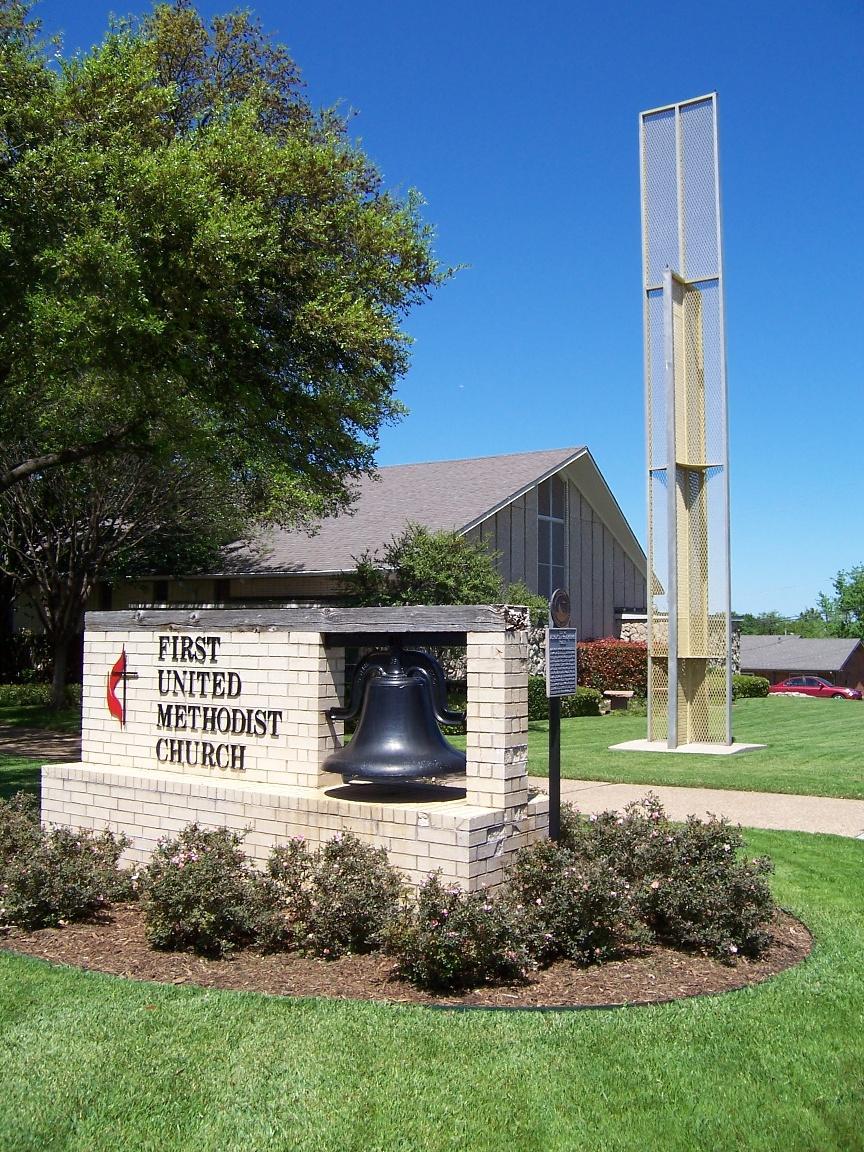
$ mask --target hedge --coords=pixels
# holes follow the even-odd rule
[[[601,692],[591,688],[578,687],[575,694],[561,698],[561,714],[563,718],[592,715],[600,715]],[[546,683],[544,677],[531,676],[528,681],[528,720],[546,720],[548,716],[548,699],[546,695]]]
[[[52,685],[43,683],[0,683],[0,707],[23,707],[27,706],[50,707],[53,700]],[[78,706],[81,702],[81,684],[70,684],[65,687],[65,701],[70,706]]]
[[[642,698],[647,697],[647,645],[634,642],[622,641],[615,638],[606,638],[595,641],[578,643],[578,681],[580,685],[596,689],[601,693],[605,690],[627,690]]]
[[[766,678],[755,675],[735,674],[732,678],[733,699],[766,697],[769,693],[769,682]]]

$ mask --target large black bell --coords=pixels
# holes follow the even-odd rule
[[[324,770],[340,773],[346,783],[358,780],[375,781],[409,780],[465,773],[466,757],[445,740],[438,725],[464,722],[464,713],[449,712],[446,706],[446,681],[440,663],[428,654],[392,648],[369,656],[358,664],[352,683],[350,707],[329,709],[328,716],[333,719],[351,719],[360,713],[356,730],[349,743],[329,756],[323,763]]]

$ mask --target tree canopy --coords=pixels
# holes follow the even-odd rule
[[[832,637],[859,637],[864,641],[864,565],[857,565],[837,573],[832,582],[835,595],[819,593],[816,606],[805,609],[796,616],[784,616],[776,612],[764,612],[757,615],[746,613],[736,617],[742,634],[764,634],[789,633],[807,638]]]
[[[168,464],[131,455],[103,458],[92,458],[27,476],[0,495],[0,576],[7,578],[13,592],[27,591],[40,620],[51,653],[55,704],[62,704],[70,645],[81,630],[85,608],[97,582],[144,572],[191,572],[211,565],[221,546],[243,534],[242,512],[217,473],[176,460]]]
[[[838,572],[833,581],[835,596],[819,594],[819,610],[826,622],[829,635],[864,638],[864,565],[859,565]]]
[[[385,190],[380,175],[332,111],[311,108],[289,52],[270,41],[247,11],[216,18],[208,27],[188,0],[158,5],[140,21],[116,23],[93,51],[56,64],[23,3],[0,0],[0,382],[3,393],[0,436],[19,453],[0,476],[0,490],[53,467],[114,452],[206,460],[241,490],[250,514],[288,524],[337,509],[347,503],[346,482],[372,468],[378,429],[402,413],[394,389],[409,360],[403,316],[447,277],[432,255],[430,228],[421,221],[417,196],[400,200]]]
[[[733,614],[739,631],[746,635],[765,635],[782,634],[796,631],[797,617],[786,616],[775,610],[755,614],[749,613]]]

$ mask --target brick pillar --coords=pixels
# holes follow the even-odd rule
[[[328,721],[325,710],[339,705],[344,683],[345,659],[344,648],[326,649],[318,632],[292,632],[288,645],[288,689],[287,732],[290,741],[291,757],[284,782],[317,789],[341,781],[341,777],[321,771],[323,759],[340,746],[343,731],[342,721]]]
[[[467,633],[467,802],[488,808],[511,809],[527,803],[528,650],[527,631],[507,629],[500,632]]]

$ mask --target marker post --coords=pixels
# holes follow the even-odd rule
[[[550,625],[546,630],[546,692],[548,700],[549,724],[549,759],[548,772],[549,806],[549,837],[556,843],[560,838],[560,819],[561,803],[560,780],[560,735],[561,697],[574,694],[576,690],[577,672],[577,630],[567,627],[570,620],[570,599],[566,591],[559,589],[553,593],[549,606]]]

